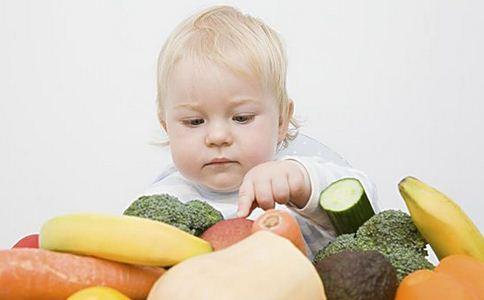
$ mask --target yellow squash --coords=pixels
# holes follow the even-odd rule
[[[53,218],[45,223],[41,230],[39,239],[41,248],[56,251],[67,252],[98,257],[120,262],[151,266],[171,266],[187,258],[212,251],[209,243],[168,224],[143,218],[128,216],[115,216],[100,214],[72,214]]]
[[[399,189],[414,222],[420,232],[429,243],[439,259],[454,254],[464,254],[475,258],[484,263],[484,239],[479,230],[457,204],[445,195],[433,188],[413,177],[405,177],[399,184]]]
[[[296,299],[315,300],[326,300],[322,282],[314,266],[289,240],[267,231],[259,231],[231,246],[221,250],[189,259],[171,268],[155,283],[148,296],[148,300],[245,300],[249,299],[280,300],[292,300]]]

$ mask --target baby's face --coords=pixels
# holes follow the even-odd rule
[[[272,159],[276,151],[277,143],[283,140],[286,131],[279,124],[279,114],[274,95],[262,87],[257,80],[236,75],[228,69],[221,67],[214,63],[202,63],[186,59],[177,63],[176,67],[170,75],[164,105],[165,117],[164,126],[169,138],[173,161],[178,169],[186,178],[213,190],[226,192],[238,190],[244,176],[252,167]]]

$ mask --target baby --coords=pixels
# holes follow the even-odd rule
[[[168,166],[144,195],[166,193],[176,196],[183,202],[195,199],[204,200],[220,211],[225,218],[246,217],[254,218],[263,211],[271,208],[290,209],[300,224],[302,232],[309,249],[313,254],[329,242],[334,236],[334,230],[327,216],[319,206],[319,196],[322,190],[333,182],[344,177],[354,177],[361,181],[369,198],[375,202],[375,189],[363,173],[348,166],[331,160],[323,155],[313,156],[284,155],[284,149],[296,139],[298,126],[293,117],[294,103],[286,93],[286,60],[284,48],[276,32],[261,21],[227,6],[216,6],[201,12],[182,22],[169,37],[161,51],[158,63],[158,115],[161,126],[167,135],[173,164]]]

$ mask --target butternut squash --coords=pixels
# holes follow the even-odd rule
[[[258,231],[245,239],[227,248],[188,259],[176,265],[167,271],[155,284],[149,293],[148,300],[162,300],[166,299],[175,300],[245,300],[249,299],[282,300],[304,299],[309,300],[326,300],[322,282],[316,270],[310,261],[288,240],[268,231]]]

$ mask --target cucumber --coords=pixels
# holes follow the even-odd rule
[[[360,226],[375,214],[362,185],[356,178],[345,178],[334,182],[321,192],[319,200],[320,200],[320,205],[327,214],[338,235],[349,233],[355,233]]]

